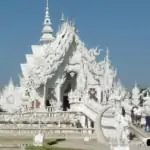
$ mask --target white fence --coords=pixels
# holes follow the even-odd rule
[[[21,135],[24,136],[33,136],[40,132],[41,133],[45,135],[43,136],[49,137],[53,137],[58,138],[62,137],[69,138],[84,138],[86,136],[90,136],[90,137],[95,139],[96,137],[94,133],[94,129],[92,128],[42,128],[39,130],[40,129],[30,128],[27,129],[23,128],[19,129],[15,128],[0,128],[0,134],[3,135],[8,136],[6,135],[13,136]]]

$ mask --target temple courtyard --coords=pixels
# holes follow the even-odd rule
[[[74,139],[70,140],[66,140],[58,142],[58,143],[48,147],[50,148],[46,150],[63,150],[111,150],[110,148],[101,144],[98,144],[96,140],[92,140],[88,142],[84,142],[83,140],[79,139]],[[35,147],[30,148],[30,146],[25,146],[28,145],[32,145],[33,141],[32,139],[27,139],[13,140],[11,143],[10,139],[8,140],[0,140],[0,149],[3,150],[11,150],[9,149],[16,150],[21,150],[25,149],[30,150],[45,150],[45,148]],[[148,150],[149,148],[149,147],[138,145],[138,142],[136,141],[134,141],[130,143],[130,150],[138,150],[136,149],[143,150]],[[4,144],[3,146],[1,145],[2,143]]]

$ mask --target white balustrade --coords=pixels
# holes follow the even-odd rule
[[[58,133],[76,134],[75,133],[78,135],[91,134],[91,132],[95,131],[94,130],[93,128],[41,128],[40,131],[44,134],[46,135],[55,134],[57,133],[59,135]],[[33,135],[39,132],[39,130],[34,128],[32,128],[26,129],[22,128],[19,130],[15,128],[14,129],[8,128],[10,129],[1,128],[0,131],[2,133],[7,133],[11,134],[10,133],[14,134],[15,133],[21,135],[25,134],[26,136],[26,134]],[[72,132],[69,132],[70,131]]]
[[[77,133],[77,136],[82,135],[89,134],[93,133],[94,129],[86,128],[72,128],[72,127],[78,119],[79,121],[81,116],[85,116],[83,114],[77,111],[65,111],[67,112],[61,111],[57,111],[52,107],[51,107],[48,109],[52,111],[42,112],[35,112],[31,110],[23,113],[18,114],[18,113],[13,114],[3,113],[0,114],[0,121],[6,121],[7,123],[6,127],[5,124],[0,124],[1,125],[0,129],[0,133],[16,134],[23,135],[29,134],[30,135],[35,135],[40,129],[43,134],[49,135],[60,136],[64,136],[62,135],[69,137],[70,133],[76,136]],[[99,112],[100,108],[101,110],[100,104],[97,103],[89,100],[90,101],[82,102],[78,102],[79,105],[85,105],[89,107],[94,111]],[[41,118],[41,123],[40,128],[39,130],[39,126],[38,122],[39,118]],[[9,121],[11,119],[13,124],[10,124]]]

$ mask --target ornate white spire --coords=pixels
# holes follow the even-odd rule
[[[138,105],[139,101],[140,94],[140,90],[138,86],[136,81],[135,80],[134,88],[132,90],[132,100],[135,105]]]
[[[42,35],[40,39],[40,43],[43,44],[47,44],[51,43],[54,39],[53,34],[52,36],[53,30],[51,26],[52,25],[50,20],[49,11],[48,4],[48,0],[47,0],[46,9],[44,23],[43,24]]]
[[[107,72],[108,73],[110,69],[110,64],[109,55],[109,51],[108,46],[106,50],[106,55],[104,61],[105,59],[105,72]]]
[[[109,61],[109,48],[107,46],[106,53],[106,61]]]
[[[135,79],[134,86],[135,87],[137,88],[138,86],[137,85],[137,81]]]
[[[63,12],[62,12],[60,21],[63,23],[65,21],[65,17]]]
[[[134,93],[139,93],[140,91],[140,90],[136,81],[136,79],[134,85],[133,89]]]

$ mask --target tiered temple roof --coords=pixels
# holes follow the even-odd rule
[[[82,57],[82,64],[86,64],[83,68],[83,73],[86,75],[92,75],[93,79],[92,82],[95,82],[101,86],[103,90],[112,90],[116,81],[116,70],[111,64],[109,57],[109,51],[107,48],[107,53],[105,59],[99,62],[96,61],[96,56],[100,55],[101,50],[97,48],[92,49],[88,50],[88,49],[85,45],[80,39],[75,26],[71,21],[65,20],[64,16],[63,14],[61,19],[62,23],[61,26],[56,34],[55,38],[54,38],[49,15],[48,3],[47,1],[45,17],[43,26],[42,35],[40,39],[40,45],[31,45],[32,54],[26,54],[26,63],[21,64],[22,74],[20,78],[20,94],[17,99],[15,96],[16,90],[18,93],[18,89],[10,82],[4,89],[1,95],[1,99],[0,104],[5,107],[7,104],[6,99],[11,95],[16,98],[14,104],[18,103],[17,108],[21,102],[23,98],[21,95],[27,90],[30,92],[38,88],[43,84],[46,84],[47,80],[52,78],[55,74],[60,65],[64,62],[64,58],[66,54],[70,49],[70,47],[74,44],[77,50],[81,53]],[[121,82],[120,85],[121,87]],[[2,101],[3,98],[3,103]]]

